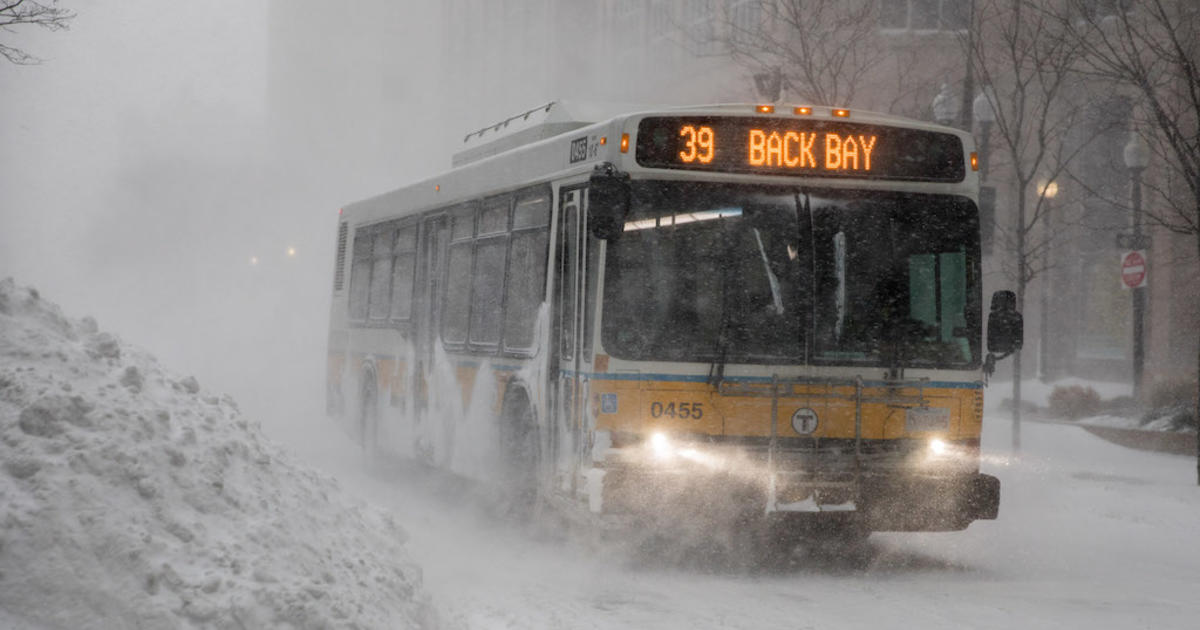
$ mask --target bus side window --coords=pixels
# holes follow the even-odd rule
[[[504,347],[506,351],[529,355],[535,354],[537,349],[534,337],[536,321],[545,293],[545,274],[548,254],[550,197],[548,191],[540,189],[536,195],[518,199],[514,210],[513,231],[510,241],[504,312]]]
[[[464,206],[452,212],[451,242],[447,262],[441,316],[441,332],[443,342],[448,346],[462,346],[466,344],[468,331],[472,266],[473,260],[474,206]]]
[[[477,225],[477,237],[474,254],[475,258],[471,282],[471,302],[469,332],[469,343],[490,350],[498,346],[500,342],[505,273],[508,243],[509,216],[512,197],[505,196],[486,201],[481,209]]]
[[[367,314],[368,292],[372,260],[371,253],[371,235],[369,231],[358,228],[355,233],[351,271],[348,314],[351,321],[360,322],[365,321]]]
[[[391,256],[393,235],[391,229],[383,229],[376,232],[373,239],[372,260],[370,286],[368,296],[368,315],[371,321],[382,321],[388,319],[390,304],[392,257]]]
[[[412,301],[416,255],[416,233],[417,227],[415,223],[395,231],[395,241],[393,249],[391,310],[391,318],[396,321],[409,321],[412,313]]]

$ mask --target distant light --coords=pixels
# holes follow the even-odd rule
[[[258,257],[256,256],[251,256],[249,259],[249,264],[253,266],[257,265],[259,261]]]
[[[288,247],[287,250],[287,256],[290,257],[295,257],[296,253],[296,249],[293,247]]]
[[[1048,182],[1044,181],[1038,181],[1037,190],[1039,195],[1046,198],[1053,199],[1058,194],[1058,186],[1057,182],[1052,180]]]

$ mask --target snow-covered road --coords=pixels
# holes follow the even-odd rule
[[[1195,462],[1191,458],[1134,451],[1109,444],[1072,426],[1025,423],[1021,457],[1009,457],[1009,419],[993,414],[985,425],[985,470],[1002,478],[1003,490],[1000,520],[975,523],[965,532],[929,534],[874,534],[864,555],[847,562],[802,558],[788,569],[769,573],[723,572],[633,563],[627,554],[570,541],[539,540],[492,523],[485,511],[446,482],[415,481],[409,474],[369,475],[360,466],[357,449],[329,423],[276,437],[342,480],[354,492],[394,512],[410,533],[409,551],[424,568],[427,586],[447,622],[469,629],[656,628],[1035,628],[1194,628],[1200,614],[1200,489],[1195,484]]]

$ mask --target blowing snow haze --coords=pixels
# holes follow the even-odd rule
[[[1130,186],[1144,181],[1146,216],[1188,196],[1133,88],[1100,81],[1071,84],[1065,101],[1014,100],[1011,54],[989,47],[1009,32],[1037,39],[1057,30],[1007,28],[1058,6],[1105,25],[1159,3],[1092,0],[661,0],[466,0],[246,1],[58,0],[76,15],[67,31],[0,30],[0,40],[43,60],[35,66],[0,62],[0,627],[146,627],[751,628],[774,627],[1072,628],[1189,627],[1196,618],[1199,504],[1190,457],[1122,448],[1079,426],[1139,431],[1131,301],[1113,269],[1119,237],[1131,241]],[[499,441],[533,454],[513,477],[547,488],[604,498],[603,476],[626,455],[725,465],[698,446],[761,443],[768,414],[780,413],[765,448],[819,449],[859,474],[863,427],[879,427],[880,460],[912,446],[1002,483],[974,486],[975,520],[941,522],[962,532],[852,530],[848,545],[793,541],[766,567],[712,561],[712,523],[690,511],[662,513],[702,542],[675,555],[678,535],[616,543],[563,528],[540,540],[478,505],[479,487],[417,467],[363,466],[368,421],[422,422],[413,349],[399,332],[422,326],[437,355],[443,401],[473,398],[420,428],[445,443],[387,436],[419,458],[447,452],[488,478]],[[725,127],[664,112],[657,140],[663,169],[631,168],[636,194],[631,236],[601,247],[570,213],[599,207],[589,159],[637,160],[616,155],[620,131],[557,150],[567,136],[455,171],[441,184],[384,194],[450,169],[451,155],[505,133],[497,122],[519,113],[574,111],[568,105],[756,103],[774,107],[722,110],[755,125],[768,110],[777,124],[776,159],[788,160],[790,125],[867,124],[873,110],[948,141],[965,177],[884,181],[726,168],[669,169],[686,127],[702,152]],[[1193,408],[1200,307],[1195,235],[1171,235],[1148,220],[1145,401],[1165,397],[1174,439]],[[547,263],[545,283],[529,282],[537,344],[508,353],[509,332],[474,346],[472,312],[496,319],[513,308],[477,309],[473,296],[513,285],[508,246],[522,233],[550,256],[578,257],[574,285]],[[1014,286],[1015,256],[1039,272],[1023,289],[1024,346],[984,385],[988,295]],[[509,402],[487,372],[546,384],[514,418],[555,418],[558,462],[539,467],[536,430],[502,438],[492,413]],[[460,348],[413,306],[450,303],[423,256],[458,251]],[[766,510],[842,512],[853,525],[863,496],[839,478],[823,501],[800,480]],[[502,199],[538,220],[489,232],[435,216]],[[1004,144],[1005,114],[1049,114],[1050,145]],[[787,370],[803,386],[730,413],[755,387],[726,387],[723,380],[768,383]],[[415,210],[393,200],[428,199],[430,187],[463,206],[435,205],[413,246],[400,247]],[[815,374],[859,386],[857,401],[811,402]],[[956,197],[956,216],[930,202],[903,214],[919,226],[883,217],[914,193]],[[898,402],[905,371],[943,393],[940,404]],[[1189,0],[1161,0],[1187,25],[1193,69],[1200,16]],[[677,428],[704,419],[711,445],[656,432],[671,418]],[[963,35],[974,30],[991,75],[966,70]],[[776,459],[746,475],[750,509],[766,476],[775,495]],[[340,225],[351,246],[342,290],[333,278]],[[408,268],[425,294],[405,305],[392,299]],[[1122,160],[1134,131],[1152,141],[1140,167]],[[653,510],[663,497],[630,475],[627,492]],[[1024,358],[1026,401],[1011,381],[1013,358]],[[755,25],[782,25],[794,38],[756,37]],[[881,246],[889,229],[899,229],[909,249]],[[580,334],[563,334],[567,306],[579,315]],[[1026,416],[1024,447],[1018,447],[1012,408]],[[1008,53],[1058,51],[1019,39]],[[959,445],[929,437],[953,422]],[[1054,69],[1035,64],[1016,69],[1044,80]],[[891,359],[873,355],[891,326]],[[863,412],[867,388],[890,398]],[[740,502],[721,530],[744,525]],[[683,498],[704,504],[711,496],[684,486]],[[767,7],[802,8],[798,21]],[[1079,155],[1063,170],[1048,156]],[[561,362],[567,337],[578,365]],[[791,335],[813,321],[812,341]],[[806,230],[809,249],[787,240]]]
[[[20,30],[4,39],[43,60],[39,66],[0,65],[0,139],[0,271],[59,296],[65,308],[86,309],[111,329],[138,339],[173,363],[185,365],[214,386],[239,395],[250,409],[269,399],[272,418],[290,403],[311,409],[318,405],[335,221],[339,205],[448,163],[448,157],[414,153],[409,147],[429,144],[436,131],[396,113],[422,99],[419,30],[398,38],[384,51],[351,37],[371,16],[350,10],[331,19],[313,3],[226,2],[171,5],[136,0],[64,6],[78,13],[67,31]],[[429,8],[402,2],[409,17],[397,23],[418,26]],[[407,60],[381,68],[384,59]],[[396,140],[402,127],[408,143]]]

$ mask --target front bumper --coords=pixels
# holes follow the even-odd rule
[[[702,514],[721,513],[743,518],[747,515],[763,514],[798,520],[853,519],[874,531],[945,531],[965,529],[973,520],[994,519],[998,516],[1000,486],[998,478],[971,470],[916,471],[896,466],[816,471],[797,469],[775,470],[759,466],[735,466],[706,471],[695,466],[621,466],[591,469],[586,475],[589,506],[595,513],[647,515],[686,518]]]

